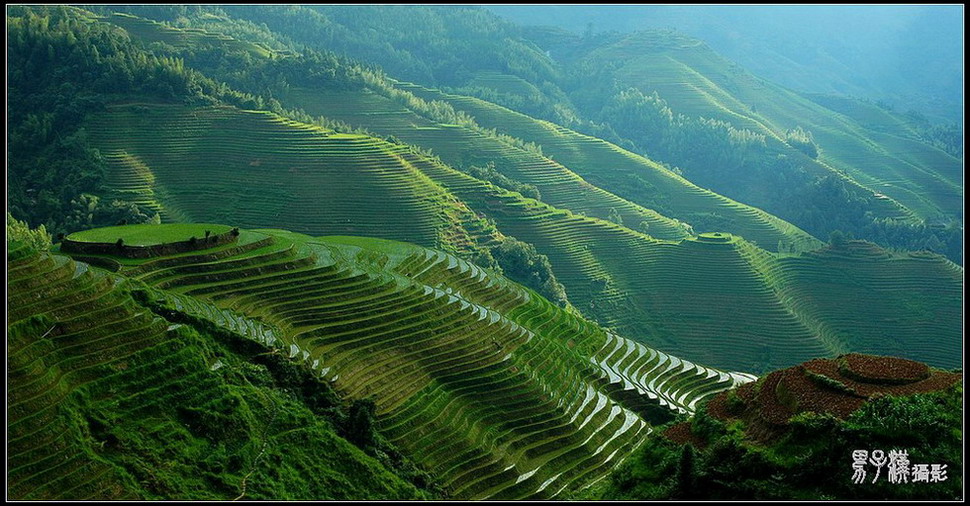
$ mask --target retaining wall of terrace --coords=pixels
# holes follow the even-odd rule
[[[238,228],[225,233],[212,235],[207,238],[203,237],[182,241],[146,246],[132,246],[114,243],[100,243],[82,242],[64,239],[61,245],[61,251],[65,253],[76,253],[92,255],[113,255],[128,258],[147,258],[177,254],[211,248],[235,242],[238,238]]]

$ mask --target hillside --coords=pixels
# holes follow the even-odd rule
[[[670,31],[576,35],[554,27],[519,27],[477,6],[16,5],[8,7],[8,210],[7,215],[8,497],[15,500],[622,500],[960,499],[962,459],[963,233],[963,129],[859,99],[793,91],[755,76],[692,38]],[[949,482],[851,484],[851,450],[908,450],[915,464],[951,465]]]
[[[207,499],[224,500],[239,498],[350,499],[364,497],[411,499],[434,496],[419,489],[347,439],[347,410],[325,384],[317,383],[309,373],[247,342],[228,328],[177,322],[144,303],[138,283],[63,256],[40,252],[16,241],[8,243],[8,422],[7,497],[17,500]]]
[[[380,76],[334,59],[282,55],[257,62],[237,81],[255,80],[279,64],[289,76],[314,62],[332,67],[339,85],[286,86],[278,100],[376,131],[368,134],[336,121],[276,107],[278,113],[255,109],[268,101],[209,83],[176,58],[145,58],[146,74],[169,68],[188,88],[214,86],[212,97],[187,96],[182,102],[143,92],[118,96],[83,116],[79,131],[102,159],[101,202],[129,202],[164,221],[231,222],[244,226],[286,228],[315,235],[351,234],[404,240],[448,251],[485,266],[500,266],[519,280],[631,339],[712,366],[759,372],[849,351],[898,353],[939,366],[952,366],[959,339],[960,269],[936,258],[875,252],[866,262],[835,264],[825,255],[790,256],[789,250],[812,250],[822,244],[776,217],[701,189],[652,162],[610,144],[479,100],[412,85],[389,86]],[[126,26],[157,48],[160,39],[208,41],[202,47],[252,60],[259,55],[228,38],[197,30],[175,38],[171,28],[129,16],[111,16],[112,25],[85,20],[77,29]],[[720,233],[741,229],[747,235],[727,234],[724,243],[695,237],[679,222],[593,185],[592,181],[642,199]],[[857,285],[868,288],[852,301],[868,301],[846,318],[841,292],[815,280],[820,271],[835,283],[854,278],[853,270],[860,269]],[[98,225],[98,203],[83,195],[69,206],[84,228]],[[517,268],[497,246],[518,239],[536,248]],[[933,280],[923,292],[935,302],[927,305],[904,293],[920,277]],[[542,147],[484,129],[499,122]],[[534,265],[548,261],[548,288],[562,284],[563,290],[543,290]],[[172,83],[163,81],[152,94],[171,95]],[[210,61],[187,51],[190,62]],[[886,327],[902,329],[886,339]],[[433,148],[441,162],[422,148]],[[471,165],[486,166],[484,174]]]
[[[343,134],[292,121],[267,112],[221,107],[196,108],[138,103],[110,105],[104,114],[92,115],[86,124],[93,145],[98,147],[109,165],[105,185],[109,196],[124,197],[160,210],[164,221],[232,221],[245,227],[288,226],[295,231],[313,234],[346,234],[399,239],[424,245],[456,247],[455,241],[469,242],[469,237],[444,237],[453,222],[469,211],[400,157],[407,148],[362,135]]]
[[[699,187],[642,156],[637,155],[603,140],[578,133],[545,121],[540,121],[476,98],[445,94],[417,86],[402,83],[401,88],[410,90],[422,98],[447,102],[458,110],[469,113],[484,127],[497,129],[515,137],[538,144],[548,156],[569,167],[595,185],[613,191],[631,201],[660,209],[663,213],[692,224],[696,233],[724,231],[740,235],[774,252],[780,243],[800,250],[809,249],[819,246],[819,241],[796,227],[762,211],[731,200]]]
[[[810,171],[840,170],[872,194],[884,195],[895,202],[906,214],[922,220],[933,219],[940,215],[954,215],[961,209],[963,177],[961,161],[919,141],[910,133],[867,128],[848,117],[836,114],[790,91],[754,76],[715,53],[699,40],[655,32],[643,32],[631,35],[617,43],[590,52],[585,58],[599,65],[617,64],[615,75],[622,86],[633,86],[648,94],[656,92],[669,103],[673,110],[692,117],[709,117],[725,121],[737,127],[765,134],[776,141],[784,141],[787,131],[800,127],[811,132],[820,149],[818,161],[804,165]]]
[[[288,221],[317,235],[354,233],[406,239],[425,245],[445,244],[454,251],[470,251],[477,241],[489,239],[476,228],[479,215],[493,220],[495,230],[534,245],[548,260],[572,303],[585,314],[649,346],[678,351],[686,358],[722,367],[758,371],[851,350],[900,353],[940,365],[953,366],[949,352],[959,340],[958,323],[961,270],[944,261],[916,262],[877,252],[851,269],[874,268],[874,273],[861,275],[900,281],[857,312],[868,316],[843,320],[841,297],[818,303],[816,281],[787,265],[808,262],[808,270],[828,272],[828,257],[803,254],[801,262],[770,254],[735,236],[723,244],[701,240],[659,241],[608,221],[579,216],[483,182],[403,147],[370,137],[325,132],[268,114],[224,108],[193,109],[144,104],[112,107],[91,119],[92,142],[108,155],[108,181],[122,185],[135,179],[129,160],[142,164],[142,193],[162,196],[159,208],[179,210],[178,219],[209,222],[235,217],[252,226],[282,226]],[[934,276],[927,295],[936,298],[935,311],[948,317],[937,319],[895,293],[910,286],[905,280],[912,276]],[[877,313],[901,323],[892,340],[882,339],[883,322]],[[936,321],[937,346],[914,345],[926,339],[927,319]],[[446,204],[459,216],[467,216],[467,223],[439,211]],[[228,171],[247,182],[227,186]],[[378,206],[351,205],[366,201],[383,202]],[[218,142],[211,136],[233,133]],[[217,156],[210,145],[226,150]],[[438,237],[458,238],[450,244]]]
[[[447,164],[460,168],[493,164],[497,171],[515,181],[535,186],[544,201],[558,207],[605,219],[613,209],[630,229],[639,230],[642,222],[646,222],[652,236],[667,239],[680,239],[686,235],[675,218],[694,226],[697,232],[724,230],[744,236],[772,250],[781,242],[802,249],[817,247],[821,243],[791,225],[757,210],[696,187],[650,161],[606,143],[467,97],[443,95],[434,90],[403,84],[394,89],[384,89],[370,81],[374,78],[357,76],[357,83],[338,87],[329,85],[303,86],[288,85],[274,90],[283,106],[301,109],[312,115],[339,121],[430,150]],[[447,103],[490,131],[466,124],[449,124],[427,116],[437,108],[437,102]],[[144,22],[132,35],[148,44],[162,36],[146,33],[153,29],[169,33],[162,26]],[[540,151],[525,149],[496,134],[496,132],[535,143]],[[130,27],[134,18],[113,16],[105,20]],[[601,167],[622,168],[624,177],[609,174]],[[415,108],[412,93],[431,107]],[[208,64],[201,64],[198,70],[220,72]],[[247,80],[232,81],[245,88]],[[220,47],[220,51],[233,51],[232,47]],[[609,191],[623,192],[621,198]],[[660,214],[652,208],[663,208]]]
[[[520,27],[477,9],[414,8],[409,16],[394,17],[379,9],[365,11],[330,6],[285,10],[238,9],[229,11],[249,21],[262,22],[280,32],[289,24],[300,25],[295,42],[322,50],[340,47],[343,54],[388,68],[394,76],[463,96],[473,96],[607,140],[674,169],[691,182],[740,203],[762,209],[823,240],[836,230],[888,247],[914,250],[931,249],[962,265],[962,141],[959,126],[932,125],[922,118],[920,128],[891,132],[842,112],[839,108],[760,79],[717,54],[701,41],[670,32],[575,34],[551,28]],[[637,172],[612,182],[598,164],[607,163],[598,157],[571,165],[556,155],[555,159],[593,184],[647,208],[688,222],[701,231],[716,229],[719,222],[731,223],[708,205],[702,211],[667,208],[652,188],[645,188]],[[474,119],[505,134],[515,125],[511,118],[488,124],[484,114]],[[507,48],[494,47],[484,34],[505,40]],[[754,240],[751,232],[721,228]],[[643,94],[639,101],[628,96],[631,89]],[[578,166],[592,162],[594,174]],[[903,114],[890,114],[897,121],[908,122]],[[385,29],[372,30],[378,19]],[[543,141],[521,134],[523,140]]]
[[[958,427],[962,418],[962,374],[929,368],[923,363],[896,358],[849,353],[834,359],[815,359],[800,365],[771,373],[754,382],[710,398],[692,420],[669,424],[662,429],[663,437],[654,438],[612,476],[609,481],[588,495],[603,499],[804,499],[958,500],[962,498],[962,432]],[[879,461],[902,451],[905,468],[894,463],[876,472]],[[854,473],[855,452],[865,452],[862,480]],[[925,476],[915,471],[925,465]]]
[[[109,268],[112,273],[55,253],[28,253],[13,243],[10,268],[12,301],[42,300],[10,307],[13,334],[27,336],[44,325],[52,331],[37,343],[69,356],[50,363],[70,363],[66,394],[93,380],[111,389],[127,385],[125,373],[103,374],[107,370],[138,373],[129,389],[152,387],[176,395],[187,387],[184,378],[206,377],[219,370],[233,378],[252,367],[245,362],[267,354],[290,358],[289,374],[308,375],[301,387],[305,395],[324,395],[331,390],[349,411],[345,433],[366,448],[374,437],[356,416],[372,416],[380,438],[414,462],[448,498],[549,497],[599,479],[651,433],[650,424],[670,419],[673,413],[691,411],[701,398],[752,379],[750,375],[717,371],[661,353],[615,335],[554,306],[530,291],[451,255],[393,241],[348,237],[315,238],[279,230],[239,231],[189,239],[194,230],[183,225],[150,225],[164,240],[157,244],[134,245],[146,232],[142,224],[69,235],[60,247],[78,258]],[[181,348],[191,374],[178,374],[169,383],[146,380],[144,370],[163,375],[169,368],[149,365],[175,353],[159,347],[138,356],[135,352],[166,338],[192,342],[210,352]],[[267,438],[268,431],[285,428],[240,419],[233,430],[259,432],[245,448],[254,473],[258,462],[270,463],[285,446]],[[124,481],[137,463],[124,440],[107,459],[123,467],[117,495],[138,497],[145,493]],[[11,378],[33,388],[50,372],[19,370],[38,360],[29,344],[11,356],[25,359]],[[14,418],[26,420],[69,401],[54,396],[41,405],[28,403],[36,394],[12,403]],[[201,423],[245,416],[236,400],[202,405]],[[112,419],[131,412],[132,423],[142,423],[137,414],[161,411],[167,395],[148,402],[130,390],[126,397],[144,411],[97,411]],[[62,336],[104,334],[106,324],[119,339],[138,331],[141,340],[122,345],[110,340],[78,341],[65,349]],[[46,497],[27,485],[59,470],[35,464],[16,495]],[[237,392],[250,403],[264,398],[262,420],[287,413],[264,394]],[[84,410],[110,405],[116,397],[89,397],[86,390],[70,398]],[[346,489],[347,497],[385,496],[391,492]],[[120,318],[97,319],[101,307]],[[221,478],[228,482],[239,475],[235,467]],[[314,464],[342,469],[345,462]],[[110,235],[123,241],[91,242]],[[208,382],[194,388],[205,397]],[[97,486],[98,473],[84,478]],[[75,356],[91,357],[92,363],[78,362]],[[183,489],[184,497],[205,497]],[[118,314],[121,303],[132,310]],[[310,382],[319,379],[319,394]],[[212,466],[225,465],[213,456]]]

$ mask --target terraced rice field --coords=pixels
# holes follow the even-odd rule
[[[821,149],[818,163],[803,159],[807,168],[820,174],[837,173],[834,169],[846,171],[854,185],[862,185],[871,193],[883,196],[873,203],[872,210],[877,216],[905,219],[931,219],[940,214],[954,215],[962,209],[963,189],[962,162],[942,151],[918,141],[911,131],[857,107],[834,103],[838,113],[782,87],[761,80],[721,57],[702,44],[663,44],[659,42],[664,36],[646,34],[628,38],[622,44],[594,51],[588,58],[621,63],[616,75],[624,85],[635,86],[646,93],[656,92],[669,103],[674,112],[694,117],[711,117],[729,122],[736,126],[768,134],[777,142],[782,142],[785,132],[797,126],[810,130]]]
[[[629,201],[591,184],[569,169],[551,159],[517,147],[477,131],[456,125],[437,124],[376,93],[363,91],[333,91],[292,88],[284,99],[310,112],[365,127],[370,131],[384,135],[393,135],[404,142],[429,149],[444,162],[453,167],[483,166],[492,161],[498,171],[515,180],[534,185],[540,192],[541,200],[557,207],[583,213],[606,220],[614,208],[628,228],[639,230],[641,221],[649,226],[648,234],[661,239],[680,239],[687,236],[684,227],[677,221]]]
[[[271,57],[272,51],[260,45],[243,41],[226,35],[193,28],[172,28],[151,20],[123,13],[114,13],[98,19],[121,27],[145,43],[162,42],[179,48],[196,47],[207,45],[222,46],[232,50],[243,49],[255,57]]]
[[[56,500],[280,498],[280,487],[286,487],[287,497],[308,499],[360,497],[413,498],[416,490],[336,434],[330,423],[289,398],[277,384],[260,391],[246,377],[262,370],[261,382],[272,378],[251,345],[252,361],[221,347],[210,333],[203,338],[196,327],[171,322],[159,316],[130,291],[145,286],[58,254],[38,253],[18,243],[8,241],[8,497],[17,500]],[[214,323],[238,335],[264,339],[276,329],[233,315],[224,315]],[[245,232],[245,244],[220,247],[208,253],[213,257],[247,249],[266,237]]]
[[[721,225],[718,230],[695,230],[695,232],[726,231],[742,236],[770,250],[776,248],[779,240],[802,249],[810,249],[822,245],[819,241],[793,225],[760,210],[737,202],[697,186],[645,158],[600,139],[584,135],[545,121],[541,121],[473,97],[446,94],[438,91],[407,83],[399,83],[399,87],[427,100],[441,100],[473,116],[479,124],[540,145],[545,155],[554,159],[592,184],[645,207],[656,209],[665,215],[690,223],[701,217],[708,218],[717,216]]]
[[[564,284],[573,304],[605,325],[650,346],[677,351],[679,356],[720,367],[745,370],[757,365],[759,369],[788,365],[819,355],[830,355],[839,351],[818,338],[792,312],[742,254],[745,242],[728,234],[726,243],[707,238],[678,242],[659,241],[608,222],[580,216],[548,206],[537,205],[441,165],[414,163],[478,211],[487,212],[504,232],[534,244],[541,253],[548,255],[559,280]]]
[[[829,248],[796,257],[768,258],[749,248],[745,253],[804,322],[834,347],[863,353],[899,356],[945,368],[961,367],[960,349],[962,345],[963,269],[941,256],[925,253],[892,254],[870,243],[851,241],[846,249]]]
[[[166,321],[139,307],[121,293],[123,280],[62,256],[36,253],[21,245],[13,244],[8,254],[8,454],[7,459],[8,493],[11,498],[42,500],[73,499],[133,499],[115,468],[85,451],[76,441],[75,431],[81,430],[68,415],[76,395],[87,395],[101,405],[112,405],[119,417],[132,416],[154,397],[168,394],[173,384],[181,380],[181,372],[173,369],[171,362],[151,359],[175,353],[177,335]],[[143,394],[151,391],[150,395],[125,398],[131,391],[117,392],[118,385],[128,385],[137,378]],[[128,367],[128,363],[143,363],[153,363],[153,372]]]
[[[659,241],[605,221],[580,216],[519,197],[447,167],[416,159],[413,164],[477,210],[493,218],[500,230],[531,243],[551,261],[573,304],[602,324],[647,345],[676,352],[681,357],[722,368],[759,371],[788,366],[819,356],[830,356],[855,350],[881,354],[897,354],[941,367],[951,367],[960,347],[962,268],[937,255],[916,253],[903,257],[889,254],[868,243],[851,243],[880,252],[871,256],[834,253],[772,254],[732,234],[701,234],[698,238],[678,242]],[[816,285],[816,276],[825,276],[831,284]],[[847,292],[854,294],[848,303],[841,301]],[[917,303],[922,295],[933,303]]]
[[[167,198],[186,213],[211,222],[232,215],[248,224],[274,224],[285,217],[309,230],[343,234],[349,232],[411,240],[420,244],[435,244],[450,229],[457,237],[446,240],[451,244],[470,243],[474,220],[455,221],[451,216],[433,213],[435,199],[465,203],[452,206],[472,218],[475,212],[495,219],[502,231],[532,243],[551,258],[555,270],[574,302],[603,323],[644,343],[672,349],[695,340],[683,350],[686,358],[702,361],[715,358],[713,352],[703,352],[712,333],[729,348],[737,335],[748,336],[752,331],[735,333],[733,327],[707,315],[708,325],[691,321],[670,333],[652,324],[669,312],[652,307],[654,285],[643,281],[658,277],[652,274],[629,276],[630,268],[649,270],[656,266],[628,260],[647,257],[657,241],[624,227],[592,218],[586,218],[497,189],[404,149],[388,155],[388,147],[369,137],[336,135],[303,126],[291,125],[272,115],[221,108],[194,110],[173,106],[148,108],[134,105],[119,106],[94,121],[98,128],[97,142],[142,154],[153,171],[155,181],[179,181],[178,190]],[[727,358],[715,363],[745,368],[752,364]],[[226,181],[234,178],[246,182],[226,191]],[[382,206],[353,202],[382,197]],[[216,161],[211,152],[218,143],[224,144]],[[312,197],[315,189],[327,197],[320,202]],[[208,204],[206,194],[219,201]],[[196,135],[213,141],[192,140]],[[272,139],[287,140],[271,146]],[[391,170],[383,168],[382,163],[391,163]],[[602,281],[606,286],[593,288]]]
[[[109,107],[108,112],[93,117],[88,126],[94,144],[108,154],[107,187],[115,192],[135,191],[143,193],[152,206],[161,209],[166,220],[230,222],[246,227],[287,226],[297,231],[315,234],[349,234],[400,239],[428,246],[455,247],[455,242],[471,242],[469,237],[452,237],[454,216],[469,212],[452,197],[401,159],[402,148],[367,136],[339,134],[287,120],[266,112],[244,111],[228,107],[191,108],[179,106],[127,104]]]
[[[744,248],[687,242],[677,244],[659,241],[621,226],[581,216],[501,190],[400,147],[367,136],[339,135],[267,114],[226,108],[192,109],[176,106],[113,106],[112,110],[94,119],[96,142],[145,159],[156,181],[179,181],[179,191],[168,196],[184,213],[214,223],[233,216],[248,226],[275,225],[289,219],[299,231],[391,237],[460,251],[489,233],[474,228],[480,215],[494,219],[500,231],[531,243],[549,257],[572,302],[589,316],[646,345],[676,351],[681,357],[718,367],[745,370],[788,366],[814,357],[853,350],[855,337],[869,335],[866,322],[850,320],[831,332],[824,322],[830,315],[815,317],[799,308],[806,307],[754,270]],[[761,221],[763,236],[778,237],[771,221]],[[899,348],[920,337],[911,332],[900,339]],[[799,287],[798,298],[813,298],[810,287]],[[915,306],[898,316],[922,318]],[[899,304],[877,300],[890,312]],[[755,209],[740,205],[739,210],[759,214]]]
[[[642,415],[659,407],[690,412],[700,398],[754,378],[740,373],[726,373],[680,360],[609,333],[562,310],[528,290],[451,255],[391,241],[344,237],[315,238],[269,229],[244,233],[245,243],[169,258],[121,265],[120,273],[161,288],[181,311],[225,325],[244,317],[263,322],[247,328],[249,336],[303,363],[347,399],[370,398],[376,402],[381,432],[437,477],[453,497],[470,499],[549,497],[590,484],[630,453],[652,430]]]

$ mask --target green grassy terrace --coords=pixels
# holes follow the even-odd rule
[[[557,207],[604,219],[614,210],[631,229],[639,230],[644,222],[648,225],[650,235],[663,239],[681,239],[688,235],[681,223],[656,211],[627,200],[589,183],[573,171],[548,157],[515,146],[496,137],[462,126],[440,124],[419,115],[393,100],[366,90],[341,91],[301,88],[293,87],[284,98],[288,103],[299,106],[314,114],[319,114],[365,128],[376,133],[392,135],[407,143],[429,149],[444,162],[453,167],[484,166],[491,161],[499,172],[515,180],[536,186],[541,195],[541,200]]]
[[[748,253],[749,236],[719,244],[702,235],[699,240],[663,241],[605,220],[584,216],[495,187],[407,149],[368,136],[336,134],[265,113],[223,107],[201,108],[136,105],[116,105],[92,120],[92,137],[108,152],[113,149],[138,157],[151,170],[155,187],[166,196],[159,205],[205,221],[238,220],[244,226],[288,227],[313,234],[348,234],[395,239],[462,252],[490,239],[490,232],[482,227],[481,216],[491,217],[499,231],[530,243],[547,256],[572,301],[584,314],[646,345],[676,352],[685,359],[734,370],[767,370],[846,351],[873,338],[870,314],[895,311],[900,322],[920,322],[930,316],[917,305],[894,303],[888,294],[874,293],[868,310],[846,319],[835,313],[811,316],[803,299],[814,299],[815,282],[799,277],[794,293],[777,283],[756,258],[787,258]],[[781,232],[780,221],[750,207],[735,207],[763,221],[749,221],[760,246],[767,238],[797,240]],[[918,265],[933,282],[929,289],[947,295],[960,281],[948,264],[926,262]],[[919,334],[920,325],[905,325],[895,348],[915,351],[927,336]],[[949,331],[937,337],[941,349],[952,349],[956,319],[937,322]],[[888,273],[903,264],[895,257],[876,258],[874,268]],[[948,363],[945,352],[932,357],[917,357],[940,367]],[[960,300],[946,296],[939,307],[945,311]],[[122,164],[110,164],[110,173],[127,174]],[[808,238],[801,247],[817,248],[821,244]],[[838,331],[828,331],[829,319],[838,320]],[[653,222],[648,231],[662,230],[662,220]],[[824,269],[825,259],[805,260]],[[826,300],[838,306],[839,296]]]
[[[180,224],[172,226],[160,226],[148,224],[98,228],[74,233],[67,235],[67,239],[78,242],[114,244],[120,238],[126,245],[139,246],[147,246],[186,241],[193,237],[200,238],[206,237],[207,231],[213,235],[225,234],[232,228],[224,225],[204,224]]]
[[[773,251],[779,240],[802,249],[811,249],[821,244],[817,239],[791,224],[762,211],[701,188],[644,157],[630,152],[603,140],[578,133],[546,121],[539,120],[494,104],[472,97],[453,95],[409,83],[398,83],[399,87],[427,100],[441,100],[473,116],[479,124],[540,145],[544,154],[567,167],[593,185],[648,208],[658,208],[666,215],[688,223],[718,219],[716,229],[710,230],[698,226],[696,232],[724,230],[743,236]]]

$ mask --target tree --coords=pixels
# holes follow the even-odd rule
[[[622,217],[616,209],[616,208],[611,207],[609,212],[608,219],[610,221],[623,226],[623,221]]]
[[[369,399],[357,399],[351,404],[347,418],[345,430],[347,439],[362,448],[369,448],[375,446],[376,442],[374,425],[375,411],[376,407],[374,401]]]
[[[687,499],[696,497],[695,452],[692,444],[688,443],[682,446],[676,474],[676,487],[673,492],[673,496],[679,499]]]
[[[834,248],[839,249],[845,248],[847,244],[846,234],[840,230],[833,230],[830,234],[829,240],[829,244]]]
[[[565,307],[568,302],[564,286],[557,281],[547,256],[540,254],[533,245],[511,238],[507,238],[498,245],[491,248],[490,253],[506,276],[536,291],[540,294],[561,307]]]
[[[45,226],[41,225],[36,229],[31,229],[27,223],[16,219],[8,212],[7,214],[6,233],[8,240],[17,240],[22,242],[37,250],[48,250],[51,244],[51,235],[47,233]],[[61,238],[59,233],[59,239]]]

